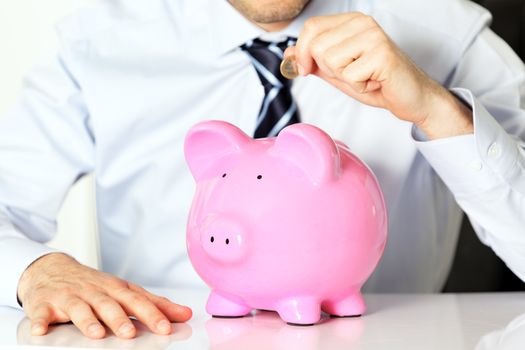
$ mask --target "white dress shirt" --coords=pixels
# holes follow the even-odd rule
[[[32,261],[51,250],[44,245],[55,233],[55,217],[67,190],[83,174],[96,172],[97,208],[103,270],[142,285],[171,286],[202,283],[188,261],[185,243],[185,225],[195,186],[183,157],[183,139],[189,127],[204,119],[222,119],[235,124],[252,135],[264,92],[248,56],[237,47],[252,38],[278,40],[286,36],[298,36],[307,17],[360,10],[371,15],[418,66],[473,107],[475,134],[429,141],[409,123],[400,121],[387,111],[363,105],[313,75],[294,80],[293,90],[303,121],[318,126],[345,143],[374,170],[383,188],[389,212],[389,239],[383,259],[364,290],[398,292],[440,292],[448,274],[456,246],[463,209],[471,219],[481,240],[492,248],[520,278],[525,280],[525,155],[522,147],[525,136],[525,113],[521,108],[524,92],[525,71],[522,63],[507,45],[489,30],[490,14],[473,3],[459,0],[314,0],[289,27],[278,33],[266,33],[248,22],[224,0],[108,0],[63,20],[57,28],[61,41],[61,52],[39,65],[28,75],[20,101],[0,128],[0,276],[0,304],[16,306],[16,289],[20,275]]]

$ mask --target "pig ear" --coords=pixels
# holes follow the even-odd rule
[[[320,129],[312,125],[302,123],[292,125],[287,127],[280,132],[271,151],[275,155],[293,163],[304,171],[314,184],[318,184],[336,179],[339,175],[341,170],[340,161],[340,155],[337,146],[330,136]]]
[[[191,172],[196,180],[202,179],[205,173],[215,165],[222,158],[232,154],[238,153],[252,140],[248,136],[235,126],[229,123],[221,121],[205,121],[197,124],[190,129],[185,138],[184,151],[186,160]]]

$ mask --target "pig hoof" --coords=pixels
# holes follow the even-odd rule
[[[213,318],[228,319],[233,319],[242,318],[246,316],[247,315],[235,316],[228,316],[216,315],[212,315]]]
[[[321,310],[319,302],[312,298],[299,297],[291,299],[285,300],[277,306],[277,311],[282,320],[290,324],[302,326],[316,324],[321,319]]]
[[[357,317],[361,315],[365,312],[366,308],[364,300],[360,292],[354,292],[345,298],[337,300],[328,300],[322,303],[322,309],[323,311],[330,315],[348,317]]]
[[[335,315],[331,314],[330,317],[333,318],[357,318],[362,316],[361,314],[353,315]]]
[[[296,326],[305,327],[314,326],[313,322],[312,324],[301,324],[297,323],[287,322],[288,325],[292,326]]]
[[[236,297],[231,295],[225,296],[219,292],[212,291],[210,295],[206,306],[206,310],[209,315],[224,317],[243,317],[251,313],[252,309],[243,303],[240,299]]]

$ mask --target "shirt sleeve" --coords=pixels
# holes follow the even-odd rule
[[[453,193],[458,203],[470,219],[477,234],[482,242],[491,247],[516,275],[525,281],[525,141],[525,112],[522,105],[525,98],[525,70],[523,64],[512,50],[489,29],[484,29],[467,50],[455,70],[448,88],[473,109],[474,134],[428,141],[420,130],[413,127],[412,134],[418,148],[437,173]]]
[[[17,290],[19,278],[24,271],[35,259],[54,251],[43,244],[51,239],[56,231],[56,216],[66,194],[73,183],[83,175],[92,171],[94,162],[94,140],[90,131],[88,114],[80,88],[69,68],[63,54],[58,54],[36,65],[25,80],[20,98],[13,110],[0,122],[0,267],[0,305],[19,307],[17,300]]]

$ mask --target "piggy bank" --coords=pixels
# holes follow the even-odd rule
[[[360,289],[376,267],[385,247],[387,235],[387,217],[384,200],[379,184],[370,169],[340,142],[334,140],[319,128],[306,124],[296,124],[284,128],[276,138],[252,139],[235,126],[221,121],[204,121],[192,127],[186,136],[184,148],[186,160],[196,183],[196,190],[187,224],[187,248],[192,265],[200,276],[211,288],[205,311],[215,317],[242,317],[257,309],[276,311],[285,322],[298,325],[311,325],[319,322],[322,311],[335,316],[359,316],[365,312],[365,304]]]

